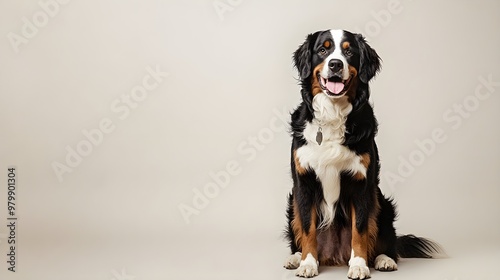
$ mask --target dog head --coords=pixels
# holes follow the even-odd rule
[[[325,31],[320,31],[308,35],[304,43],[294,52],[293,57],[295,66],[298,70],[302,85],[310,98],[318,94],[324,94],[332,99],[336,99],[347,95],[350,100],[357,98],[357,87],[364,84],[366,89],[368,82],[376,75],[380,68],[380,58],[376,52],[367,43],[365,39],[362,35],[353,33],[343,30],[327,30]]]

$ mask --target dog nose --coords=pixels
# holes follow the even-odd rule
[[[337,59],[333,59],[329,61],[328,65],[332,72],[336,73],[342,70],[343,68],[343,62],[341,60]]]

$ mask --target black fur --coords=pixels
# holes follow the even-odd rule
[[[376,52],[367,43],[364,37],[360,34],[355,34],[355,38],[357,42],[359,47],[360,57],[359,76],[360,80],[364,83],[368,83],[368,81],[372,79],[380,70],[380,58]]]
[[[411,235],[405,235],[397,237],[396,246],[396,250],[399,257],[406,258],[432,258],[432,253],[437,252],[441,252],[442,248],[438,244],[431,241],[425,238],[418,237]]]
[[[378,204],[380,211],[375,217],[378,228],[374,251],[369,253],[368,263],[372,265],[374,258],[380,254],[385,254],[397,261],[399,257],[414,257],[427,258],[440,251],[440,246],[426,239],[408,235],[397,237],[393,224],[397,215],[393,201],[382,194],[379,187],[379,176],[380,164],[375,138],[377,131],[377,122],[372,107],[369,103],[370,92],[368,82],[379,72],[381,65],[380,58],[374,49],[369,46],[363,36],[345,31],[343,40],[350,42],[350,55],[345,60],[358,71],[353,84],[354,88],[349,98],[352,108],[345,122],[346,130],[345,139],[342,144],[359,155],[367,154],[371,157],[365,179],[359,180],[353,178],[353,174],[346,172],[340,173],[340,195],[336,204],[335,217],[328,230],[320,234],[332,234],[339,243],[328,245],[336,249],[327,255],[321,255],[321,247],[329,244],[318,244],[319,259],[322,264],[346,264],[346,255],[350,256],[351,245],[349,240],[338,238],[345,232],[350,233],[352,222],[356,224],[357,231],[367,233],[369,220],[374,214]],[[317,225],[322,218],[319,206],[323,200],[322,186],[314,170],[310,169],[300,175],[296,169],[294,151],[308,143],[303,135],[304,127],[314,119],[312,83],[314,78],[313,69],[325,60],[325,56],[318,55],[317,50],[323,40],[328,37],[329,31],[319,31],[307,36],[305,42],[293,53],[293,62],[299,73],[301,88],[302,102],[291,115],[291,132],[292,136],[291,157],[291,165],[293,184],[292,192],[288,198],[287,223],[286,234],[292,254],[301,250],[300,245],[296,243],[292,222],[296,214],[300,217],[302,227],[307,235],[311,220],[311,209],[315,206],[318,214]],[[356,210],[356,222],[351,220],[351,206]],[[296,203],[299,213],[294,212],[294,203]]]

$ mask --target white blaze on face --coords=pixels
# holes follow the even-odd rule
[[[328,78],[328,74],[329,70],[328,62],[333,59],[337,59],[341,61],[342,61],[343,65],[343,77],[342,77],[344,81],[349,79],[350,73],[349,75],[348,64],[345,57],[343,56],[342,52],[342,48],[341,44],[344,33],[343,30],[330,30],[331,36],[332,34],[333,42],[334,52],[332,53],[326,58],[325,63],[322,70],[320,74],[324,78]]]

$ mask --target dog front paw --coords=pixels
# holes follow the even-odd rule
[[[353,265],[349,267],[348,276],[347,274],[348,278],[353,279],[366,279],[370,278],[370,272],[368,267],[366,266]]]
[[[318,269],[319,264],[316,260],[311,254],[307,254],[306,258],[304,260],[300,261],[300,264],[296,272],[296,276],[298,276],[308,278],[312,277],[317,276],[319,272]]]
[[[300,265],[296,272],[296,276],[308,278],[310,278],[318,275],[318,269],[317,265],[306,264],[304,265]]]
[[[384,254],[382,254],[376,257],[374,264],[375,263],[374,267],[376,270],[383,271],[392,271],[397,270],[397,265],[395,261],[391,258]]]
[[[301,256],[302,256],[301,252],[296,252],[295,254],[291,255],[285,260],[284,267],[287,269],[295,269],[299,267],[301,260]]]

